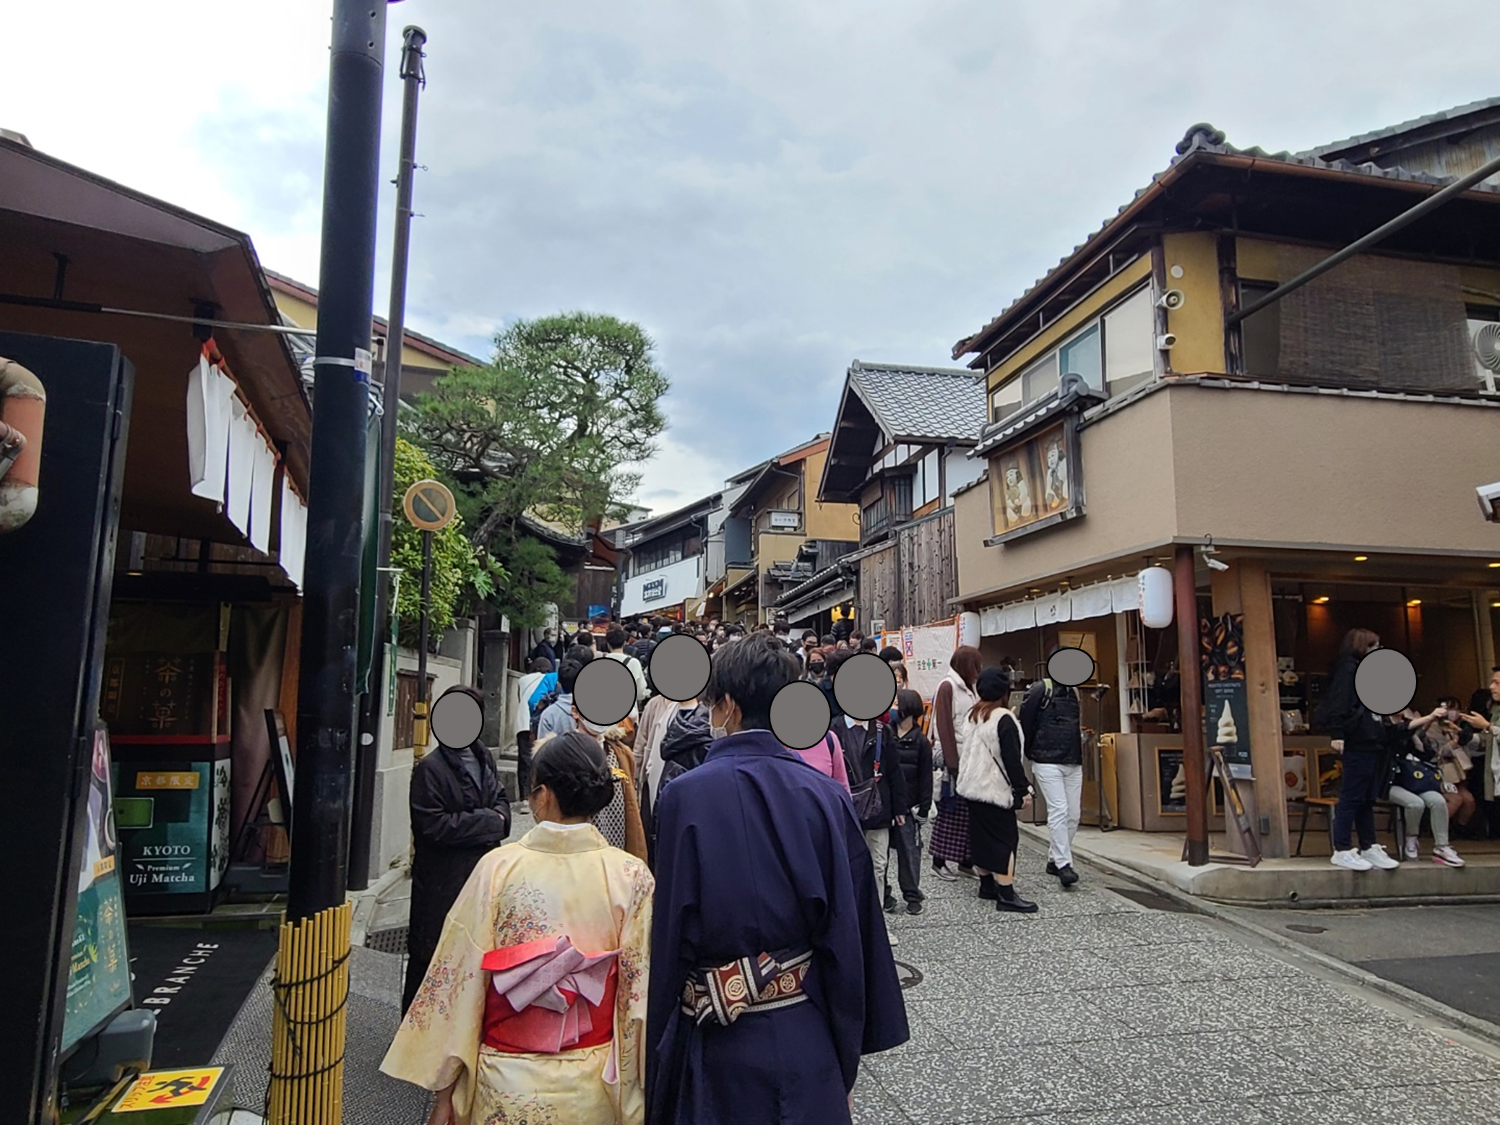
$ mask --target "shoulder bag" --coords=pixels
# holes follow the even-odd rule
[[[881,726],[877,725],[875,731],[875,755],[873,769],[869,777],[864,777],[862,767],[859,771],[860,778],[856,783],[851,776],[850,793],[857,819],[863,828],[870,829],[888,826],[891,821],[891,815],[882,784],[882,749]]]

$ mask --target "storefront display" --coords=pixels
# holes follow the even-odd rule
[[[131,914],[179,913],[210,909],[228,863],[229,850],[231,766],[227,744],[220,744],[216,758],[202,761],[202,748],[190,745],[152,748],[152,756],[138,758],[124,754],[115,767],[116,817],[120,833],[119,867],[125,898]]]

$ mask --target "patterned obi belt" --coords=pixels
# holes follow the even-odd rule
[[[590,954],[576,950],[567,936],[542,939],[488,952],[481,961],[482,968],[491,972],[491,987],[486,993],[482,1041],[486,1047],[505,1053],[550,1054],[599,1046],[611,1042],[613,1036],[618,951]]]
[[[721,967],[695,970],[689,974],[682,996],[681,1010],[700,1026],[712,1021],[727,1027],[748,1011],[767,1011],[796,1005],[808,1000],[804,985],[813,954],[809,949],[741,958]]]

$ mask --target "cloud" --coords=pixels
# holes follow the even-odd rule
[[[664,451],[645,471],[641,499],[664,508],[716,490],[725,476],[831,427],[842,376],[852,358],[947,364],[949,345],[993,317],[1165,166],[1188,124],[1212,120],[1237,144],[1297,149],[1493,94],[1493,4],[1349,0],[1208,7],[1139,0],[1072,5],[1002,5],[983,0],[924,0],[882,5],[734,0],[708,5],[561,0],[551,5],[498,5],[477,0],[410,0],[390,9],[383,170],[393,176],[399,99],[394,63],[402,23],[419,22],[430,35],[421,119],[408,317],[412,327],[484,356],[493,332],[515,319],[583,307],[639,320],[653,336],[673,385]],[[101,2],[21,8],[11,17],[14,52],[0,81],[7,126],[31,132],[40,148],[250,231],[267,266],[316,282],[329,5],[267,1],[248,8],[159,0],[147,22],[130,7]],[[386,302],[391,187],[383,182],[377,308]]]

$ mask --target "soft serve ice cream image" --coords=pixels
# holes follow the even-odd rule
[[[1230,704],[1226,701],[1219,719],[1216,735],[1216,743],[1227,746],[1237,743],[1237,730]]]

